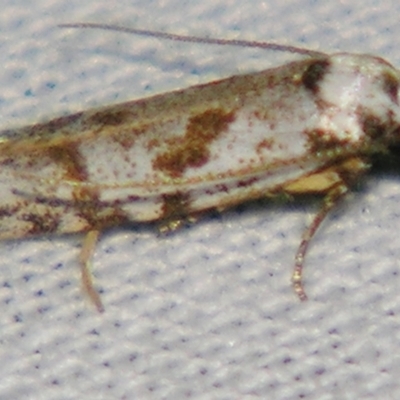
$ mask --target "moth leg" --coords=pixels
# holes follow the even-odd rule
[[[304,289],[302,280],[304,259],[310,242],[318,228],[329,212],[348,191],[348,187],[342,182],[341,183],[331,188],[323,201],[323,204],[311,223],[303,233],[301,242],[296,253],[294,270],[292,276],[293,289],[301,301],[307,300],[307,296]]]
[[[91,271],[91,263],[96,245],[99,237],[100,231],[96,230],[92,230],[87,233],[84,239],[79,259],[81,267],[81,277],[84,290],[96,307],[100,313],[104,312],[104,308],[101,300],[99,294],[94,287],[93,282]]]

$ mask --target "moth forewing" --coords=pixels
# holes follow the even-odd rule
[[[372,154],[382,152],[398,140],[400,121],[398,100],[399,74],[390,64],[377,57],[344,53],[330,56],[321,53],[298,49],[312,57],[260,72],[233,77],[148,98],[86,111],[11,131],[4,131],[0,145],[0,181],[4,195],[0,199],[0,238],[19,238],[36,234],[88,232],[81,254],[82,273],[84,286],[99,310],[103,307],[88,275],[88,267],[99,232],[110,226],[124,223],[162,221],[163,230],[178,228],[184,219],[210,209],[223,209],[247,200],[284,193],[319,193],[325,197],[321,210],[305,233],[296,256],[293,278],[295,290],[301,299],[306,299],[302,284],[302,266],[308,244],[325,215],[348,190],[355,179],[369,167],[369,159]]]

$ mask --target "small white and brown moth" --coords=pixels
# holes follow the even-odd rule
[[[143,99],[82,112],[14,130],[0,131],[0,219],[0,239],[24,238],[31,235],[87,232],[81,254],[82,275],[85,289],[99,310],[103,310],[102,303],[90,279],[89,264],[100,232],[110,226],[135,222],[161,221],[162,230],[175,230],[184,221],[210,209],[222,210],[248,200],[280,194],[316,193],[324,196],[322,207],[304,233],[295,260],[293,279],[294,290],[302,301],[306,299],[302,283],[303,261],[311,238],[328,212],[370,166],[371,156],[377,153],[386,153],[391,146],[400,142],[399,71],[383,59],[375,56],[344,53],[329,55],[320,52],[272,44],[187,37],[92,24],[75,24],[68,27],[112,29],[175,40],[260,47],[303,54],[303,59],[256,73],[237,76]]]

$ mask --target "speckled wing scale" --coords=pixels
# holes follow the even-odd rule
[[[398,98],[399,74],[390,64],[378,57],[343,53],[331,55],[292,47],[250,42],[201,39],[132,30],[124,31],[186,41],[255,46],[305,54],[307,58],[257,73],[232,77],[218,81],[144,99],[87,111],[19,129],[2,132],[0,146],[0,180],[2,195],[0,199],[0,239],[12,239],[41,234],[88,232],[81,253],[82,276],[85,289],[99,310],[104,310],[99,297],[93,286],[88,267],[99,233],[107,227],[122,223],[162,221],[164,229],[175,229],[185,219],[210,209],[222,210],[247,200],[284,193],[320,193],[325,197],[320,211],[304,234],[296,256],[293,278],[294,288],[301,300],[307,299],[302,284],[302,267],[308,244],[326,214],[348,190],[354,180],[368,169],[371,155],[386,152],[391,145],[398,143],[400,120]],[[68,27],[97,27],[111,29],[107,26],[76,24]]]

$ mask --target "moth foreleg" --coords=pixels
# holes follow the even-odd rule
[[[294,270],[292,276],[293,289],[300,299],[302,301],[308,300],[305,292],[302,280],[304,259],[310,242],[318,228],[329,212],[348,191],[348,187],[342,182],[341,182],[330,189],[323,201],[321,208],[315,216],[310,224],[303,233],[301,242],[296,253]]]

